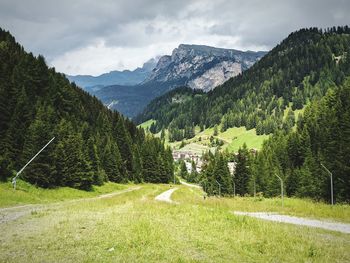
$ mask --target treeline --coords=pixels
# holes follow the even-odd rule
[[[10,33],[0,29],[0,180],[6,180],[13,176],[35,153],[54,136],[55,140],[24,170],[20,177],[33,184],[44,187],[66,186],[89,190],[93,184],[100,185],[107,181],[120,182],[158,182],[167,183],[173,176],[173,160],[170,148],[165,148],[161,140],[150,136],[146,136],[143,130],[138,128],[130,121],[118,113],[110,111],[96,98],[83,91],[74,84],[70,84],[63,74],[57,73],[54,68],[48,68],[42,56],[35,57],[32,53],[26,53]]]
[[[328,173],[321,164],[322,164],[333,174],[334,196],[336,201],[345,202],[350,202],[350,80],[346,80],[345,84],[330,90],[327,94],[321,101],[312,103],[305,111],[303,120],[298,123],[296,131],[285,133],[278,133],[266,141],[261,151],[254,160],[253,167],[253,173],[256,179],[262,183],[258,184],[258,190],[266,193],[271,196],[277,193],[273,186],[276,182],[272,179],[275,173],[284,179],[286,187],[286,193],[290,196],[309,197],[318,200],[330,200],[330,178]]]
[[[250,152],[245,145],[236,154],[219,152],[214,155],[210,153],[204,155],[205,164],[201,173],[193,180],[203,185],[208,194],[219,194],[219,188],[222,195],[232,195],[234,192],[242,196],[251,195],[255,192],[268,197],[280,195],[280,182],[277,175],[283,179],[286,196],[306,197],[318,200],[330,201],[330,177],[322,164],[333,174],[334,197],[337,202],[350,202],[350,80],[346,80],[344,85],[330,89],[325,97],[312,103],[306,108],[303,116],[297,124],[296,129],[288,132],[281,130],[265,141],[261,151],[255,154]],[[229,173],[227,166],[228,161],[235,162],[236,166],[234,176]]]
[[[222,132],[231,127],[244,126],[248,129],[256,128],[258,134],[271,134],[281,129],[290,130],[293,121],[297,116],[290,116],[287,120],[284,116],[284,110],[292,104],[292,110],[303,108],[309,102],[321,99],[326,93],[330,83],[340,84],[349,73],[350,69],[350,60],[346,58],[350,51],[350,30],[348,26],[327,29],[323,31],[317,28],[303,29],[291,34],[252,67],[237,77],[233,78],[206,94],[197,94],[194,90],[191,99],[175,104],[171,99],[174,95],[189,94],[189,90],[183,89],[173,91],[153,101],[135,121],[139,122],[154,119],[157,125],[155,131],[158,132],[163,128],[179,129],[183,132],[196,124],[203,128],[221,124]]]

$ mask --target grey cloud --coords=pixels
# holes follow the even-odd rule
[[[101,1],[83,0],[70,1],[66,0],[57,1],[41,0],[0,0],[0,27],[11,31],[17,39],[28,50],[45,55],[50,62],[67,53],[80,50],[100,41],[104,42],[107,47],[118,48],[146,48],[155,43],[167,45],[183,42],[190,43],[204,39],[208,42],[203,44],[212,43],[232,48],[257,47],[271,48],[291,32],[303,27],[317,26],[322,27],[350,24],[350,1],[344,0],[321,0],[317,1],[307,0],[262,0],[178,0],[174,1],[156,0],[105,0]],[[121,58],[116,63],[122,65],[126,62]],[[226,46],[233,43],[238,46]],[[234,43],[232,39],[239,39]]]

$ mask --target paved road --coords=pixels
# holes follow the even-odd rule
[[[116,196],[125,193],[137,190],[141,188],[141,186],[136,186],[138,187],[134,187],[119,191],[94,197],[76,199],[59,202],[47,204],[32,204],[3,208],[0,209],[0,224],[15,220],[21,217],[29,214],[33,212],[34,211],[43,210],[50,207],[56,205],[74,203],[78,202],[94,200],[108,198]]]
[[[312,227],[320,228],[328,230],[336,231],[350,234],[350,224],[340,223],[331,222],[311,219],[302,218],[298,217],[284,215],[276,214],[278,213],[257,212],[253,213],[247,212],[243,212],[235,211],[234,214],[237,215],[241,215],[253,217],[265,220],[292,224],[305,226]]]
[[[170,189],[166,191],[155,197],[155,200],[160,201],[162,201],[170,203],[175,203],[172,199],[171,201],[171,196],[173,192],[177,190],[179,188],[173,188],[171,189]]]

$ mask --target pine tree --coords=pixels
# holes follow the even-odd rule
[[[196,164],[192,159],[191,164],[191,172],[188,176],[187,180],[188,182],[197,183],[199,179],[199,175],[197,171]]]
[[[55,184],[54,169],[51,165],[53,162],[54,155],[53,154],[53,145],[49,145],[46,149],[33,160],[23,173],[22,178],[31,183],[43,187],[53,187]],[[29,127],[25,137],[25,142],[23,147],[23,151],[21,167],[26,164],[53,136],[52,135],[49,123],[45,122],[45,116],[44,109],[39,111],[35,120]]]
[[[185,161],[181,161],[180,164],[180,177],[184,178],[186,181],[188,177],[189,176],[186,165]]]
[[[120,153],[118,147],[115,142],[108,139],[107,138],[107,142],[104,154],[103,161],[103,166],[107,176],[110,181],[117,182],[119,183],[125,180],[126,176],[125,166],[122,165],[122,161]]]
[[[213,136],[218,136],[218,126],[216,125],[215,124],[214,129]]]
[[[250,164],[250,159],[248,150],[246,144],[243,144],[243,147],[239,149],[237,157],[237,160],[235,172],[235,177],[234,177],[236,188],[236,193],[242,196],[248,193],[248,184],[250,176],[251,175],[249,166]]]
[[[221,194],[225,194],[232,195],[233,193],[233,180],[227,165],[227,162],[224,157],[220,152],[216,156],[217,162],[216,160],[214,171],[215,180],[220,184],[221,192]]]
[[[114,135],[116,139],[119,151],[121,156],[123,166],[124,165],[125,165],[127,180],[132,180],[132,174],[133,169],[132,165],[133,165],[132,144],[131,139],[129,135],[126,130],[124,123],[121,117],[119,117],[116,121],[114,129]]]
[[[93,184],[98,185],[102,185],[106,179],[105,177],[104,179],[105,174],[101,167],[100,159],[98,155],[97,148],[97,147],[92,137],[88,139],[87,148],[87,158],[90,164],[91,170],[93,174]]]
[[[143,181],[142,174],[142,165],[141,154],[139,149],[137,145],[134,145],[133,148],[133,157],[134,155],[133,162],[133,169],[134,169],[132,173],[134,183],[140,183]]]

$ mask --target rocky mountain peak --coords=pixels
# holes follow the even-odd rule
[[[172,83],[173,87],[185,85],[195,89],[201,89],[205,91],[208,91],[221,84],[229,78],[237,75],[252,65],[263,56],[266,52],[254,52],[250,51],[246,52],[232,49],[227,49],[212,47],[203,45],[181,44],[176,48],[175,48],[170,56],[168,55],[160,57],[158,62],[152,73],[144,82],[154,81],[163,83],[166,82]]]

